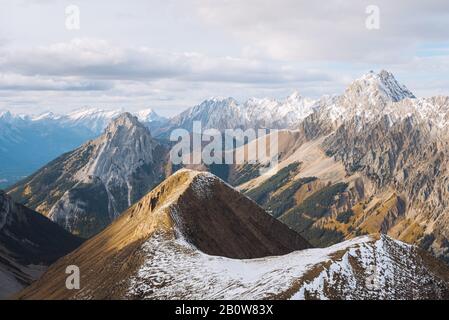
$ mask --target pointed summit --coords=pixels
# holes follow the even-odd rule
[[[204,253],[242,259],[284,254],[311,246],[300,235],[291,230],[267,213],[254,202],[231,187],[213,174],[189,170],[181,170],[170,177],[148,195],[143,198],[140,204],[135,205],[134,215],[138,215],[137,211],[146,210],[145,217],[152,216],[148,211],[167,210],[168,218],[171,222],[171,231],[180,236]],[[170,203],[166,200],[174,200]]]
[[[129,130],[130,129],[135,126],[141,127],[145,127],[144,125],[140,123],[137,117],[128,112],[124,112],[110,122],[105,131],[108,132],[116,131],[118,128],[123,127]]]
[[[104,134],[69,153],[65,154],[17,185],[11,192],[27,205],[40,211],[68,230],[83,237],[89,237],[102,230],[124,210],[140,198],[160,181],[163,175],[163,162],[168,150],[153,139],[148,128],[139,122],[137,118],[129,113],[123,113],[113,120],[106,128]],[[32,191],[28,195],[24,195],[25,187]]]
[[[167,121],[167,119],[157,114],[153,109],[149,108],[145,109],[144,109],[137,112],[135,114],[140,122],[144,123],[159,122],[163,122]]]
[[[373,71],[369,72],[353,82],[345,91],[345,96],[353,100],[367,98],[371,104],[378,102],[386,103],[391,102],[397,102],[407,98],[415,98],[412,92],[409,91],[406,86],[399,83],[391,72],[382,69],[378,74]]]

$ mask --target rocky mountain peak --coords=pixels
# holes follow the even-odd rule
[[[145,128],[145,126],[139,122],[138,118],[137,117],[132,115],[131,113],[127,112],[123,113],[113,120],[111,122],[107,127],[105,131],[107,133],[114,133],[121,128],[128,130],[132,129],[134,127],[138,127]]]
[[[171,176],[132,207],[124,214],[133,216],[133,223],[139,224],[140,228],[146,232],[164,231],[183,239],[205,253],[225,256],[233,258],[251,258],[288,253],[296,249],[303,249],[311,246],[300,235],[294,232],[278,221],[266,212],[254,202],[234,189],[219,178],[209,173],[190,170],[180,170]]]
[[[403,85],[399,83],[391,72],[382,69],[378,74],[373,71],[369,72],[353,82],[345,91],[345,96],[353,100],[368,99],[371,105],[380,102],[384,104],[390,102],[397,102],[407,98],[415,98],[415,96]]]
[[[88,163],[78,174],[86,178],[90,176],[100,177],[104,182],[114,180],[115,182],[119,181],[126,185],[128,180],[137,169],[143,165],[151,163],[153,159],[153,152],[157,144],[152,138],[149,129],[139,122],[137,117],[125,112],[112,121],[106,129],[104,134],[91,143],[95,146],[95,150]]]

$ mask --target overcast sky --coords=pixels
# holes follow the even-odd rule
[[[61,113],[86,106],[109,108],[123,108],[131,111],[149,107],[164,115],[172,115],[211,96],[231,96],[241,101],[253,96],[282,98],[297,90],[304,96],[314,97],[342,92],[347,84],[370,70],[388,69],[417,96],[449,95],[449,4],[446,0],[368,1],[329,0],[323,1],[275,0],[72,0],[2,0],[0,4],[0,109],[8,109],[17,113],[38,113],[49,110]],[[80,29],[71,30],[66,27],[67,19],[74,16],[65,12],[68,5],[76,5],[79,10]],[[379,29],[368,29],[366,7],[373,4],[379,8]]]

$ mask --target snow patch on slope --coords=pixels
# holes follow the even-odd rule
[[[129,282],[128,298],[157,299],[268,299],[272,298],[291,299],[424,299],[428,297],[437,297],[444,298],[447,293],[447,284],[428,271],[415,247],[399,242],[383,234],[378,241],[370,236],[359,237],[324,249],[308,249],[280,256],[241,260],[209,255],[203,253],[183,239],[169,239],[160,233],[146,241],[142,247],[145,257],[145,261]]]
[[[169,240],[161,236],[153,236],[142,247],[147,259],[130,282],[128,293],[129,297],[138,296],[145,299],[162,299],[166,298],[175,299],[259,299],[284,292],[293,285],[295,281],[307,272],[310,268],[319,263],[329,260],[333,253],[373,240],[369,237],[363,237],[347,241],[325,249],[312,249],[294,252],[284,256],[242,260],[207,255],[197,250],[181,238],[176,240]]]

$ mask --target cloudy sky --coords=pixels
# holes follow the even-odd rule
[[[242,101],[252,96],[282,98],[297,90],[304,96],[317,97],[323,94],[338,94],[354,79],[371,70],[387,69],[418,96],[449,95],[449,3],[445,1],[328,0],[323,1],[277,0],[77,0],[2,0],[0,15],[0,109],[8,109],[17,113],[38,113],[49,110],[62,113],[85,106],[134,110],[152,106],[161,115],[172,115],[211,96],[232,96]],[[366,11],[371,4],[379,8],[379,29],[367,28],[366,21],[374,16]],[[79,9],[79,29],[72,29],[76,20],[72,5]]]

